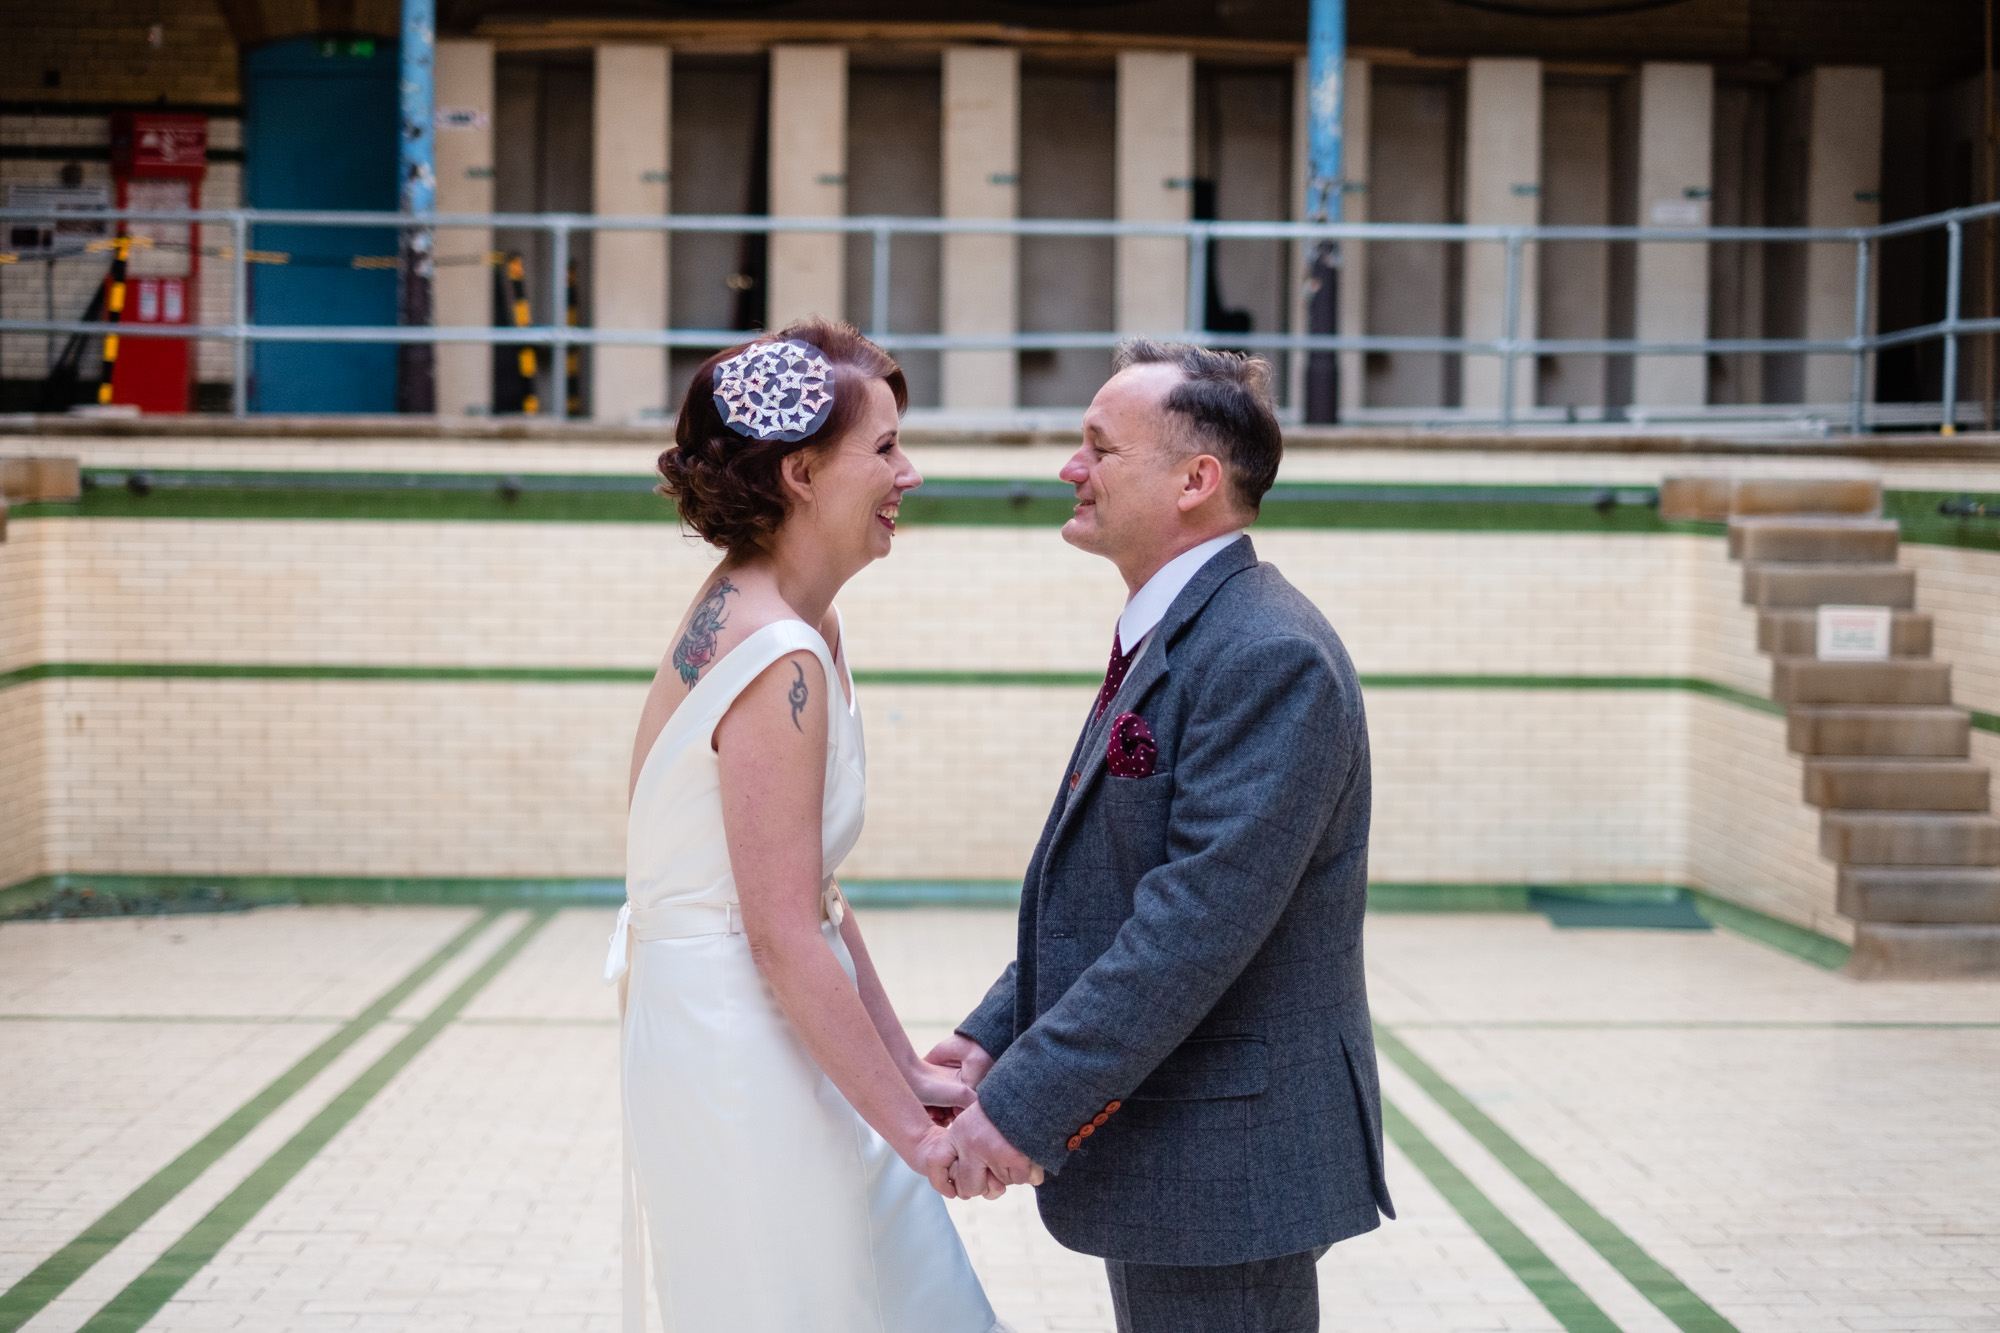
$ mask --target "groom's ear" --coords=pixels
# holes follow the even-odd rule
[[[1185,514],[1223,493],[1226,488],[1226,479],[1221,462],[1213,454],[1195,454],[1183,464],[1181,470],[1181,490],[1177,500],[1178,509]]]

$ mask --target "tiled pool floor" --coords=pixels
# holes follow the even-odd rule
[[[616,1330],[619,1317],[615,1000],[597,979],[611,914],[403,907],[286,909],[203,917],[0,926],[0,1330]],[[2000,1330],[2000,983],[1860,984],[1724,932],[1559,930],[1533,915],[1373,916],[1368,957],[1390,1121],[1389,1174],[1401,1219],[1333,1250],[1320,1265],[1326,1328],[1348,1330]],[[975,1002],[1012,948],[1011,914],[967,909],[867,912],[870,945],[921,1050]],[[997,1307],[1021,1332],[1112,1328],[1101,1266],[1050,1241],[1019,1189],[1000,1201],[951,1205]]]

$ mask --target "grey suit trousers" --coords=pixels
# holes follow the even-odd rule
[[[1317,1333],[1321,1326],[1315,1264],[1329,1246],[1312,1251],[1244,1263],[1215,1266],[1149,1265],[1106,1260],[1118,1333]]]

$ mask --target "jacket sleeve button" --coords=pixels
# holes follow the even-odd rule
[[[1109,1114],[1115,1113],[1122,1108],[1122,1102],[1117,1100],[1113,1100],[1105,1107],[1105,1114]]]
[[[1071,1137],[1068,1141],[1067,1146],[1070,1151],[1075,1151],[1082,1145],[1082,1138],[1080,1134]]]

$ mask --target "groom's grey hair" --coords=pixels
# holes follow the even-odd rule
[[[1237,502],[1253,516],[1276,477],[1284,443],[1271,396],[1271,365],[1260,357],[1178,343],[1164,343],[1133,337],[1120,343],[1114,353],[1114,373],[1134,366],[1164,364],[1180,370],[1182,379],[1167,392],[1162,404],[1170,437],[1166,440],[1187,455],[1205,452],[1217,456]]]

